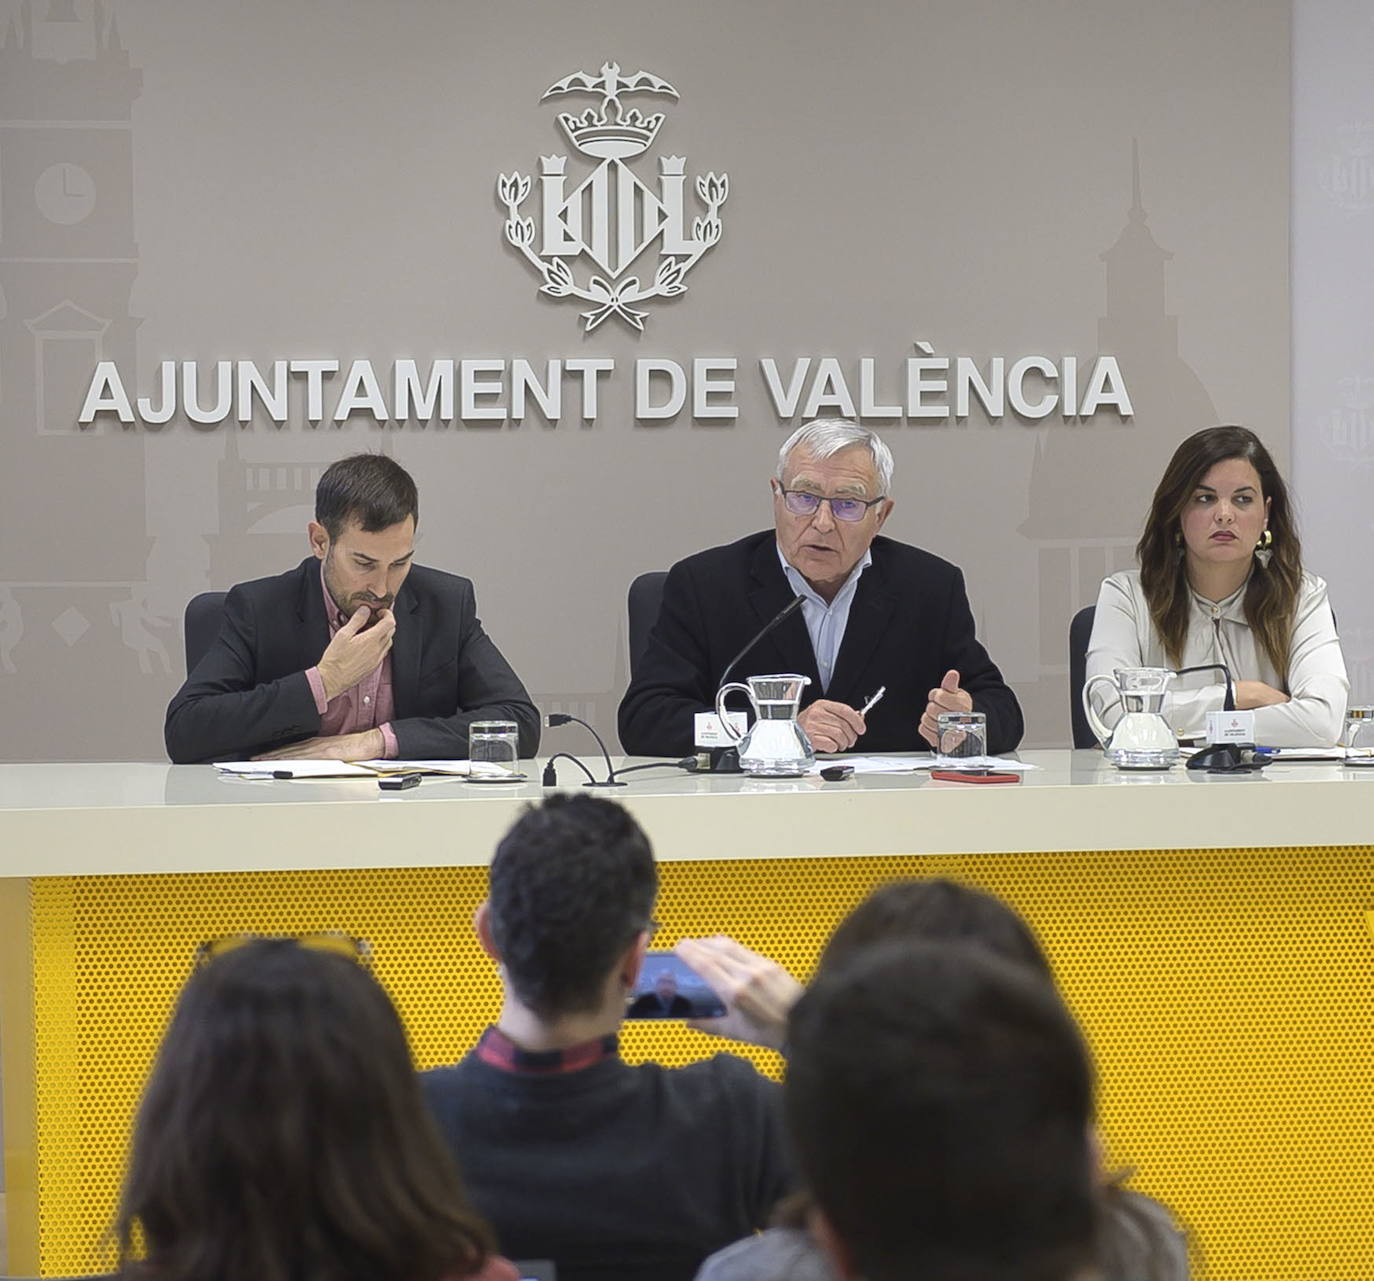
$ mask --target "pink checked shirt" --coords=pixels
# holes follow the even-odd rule
[[[391,656],[389,652],[380,664],[353,687],[328,700],[318,667],[308,668],[306,675],[321,717],[320,737],[359,733],[379,727],[385,744],[383,757],[395,760],[398,756],[398,747],[390,722],[394,712]],[[321,563],[321,587],[331,640],[347,619],[337,608],[325,584]]]

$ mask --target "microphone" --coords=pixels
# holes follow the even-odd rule
[[[759,631],[747,643],[730,661],[725,667],[717,684],[718,689],[727,683],[736,666],[757,644],[796,611],[802,605],[804,598],[798,594]]]
[[[1187,769],[1206,770],[1210,773],[1234,773],[1257,772],[1267,763],[1267,758],[1257,758],[1253,750],[1234,743],[1222,743],[1207,746],[1190,757],[1185,764]],[[1211,664],[1178,669],[1178,675],[1209,671],[1220,671],[1225,679],[1225,692],[1222,711],[1236,711],[1233,681],[1229,670],[1224,664]]]
[[[548,713],[545,718],[545,726],[551,728],[574,722],[580,724],[590,732],[602,750],[606,765],[607,775],[606,780],[595,780],[585,766],[581,767],[588,773],[589,781],[583,786],[594,787],[606,787],[627,786],[622,782],[617,781],[606,744],[596,729],[583,719],[566,713]],[[546,774],[550,768],[546,765]]]
[[[1236,711],[1234,689],[1231,673],[1224,664],[1213,664],[1211,665],[1201,665],[1178,669],[1174,674],[1181,675],[1209,671],[1220,671],[1225,679],[1225,692],[1222,711]]]
[[[758,643],[801,607],[804,598],[799,594],[793,596],[786,606],[764,625],[728,663],[722,673],[717,685],[718,689],[727,684],[735,668],[745,656],[749,654]],[[729,773],[740,773],[737,747],[715,747],[709,751],[709,767],[710,772]]]

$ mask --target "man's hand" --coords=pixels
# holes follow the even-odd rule
[[[1290,696],[1262,681],[1241,680],[1234,683],[1236,709],[1241,710],[1250,710],[1263,707],[1279,705],[1290,701]]]
[[[720,1018],[687,1020],[688,1027],[746,1043],[780,1050],[785,1043],[787,1016],[803,991],[802,985],[779,965],[724,935],[679,941],[675,953],[706,981],[726,1006],[727,1014]]]
[[[379,728],[353,734],[312,738],[253,757],[254,760],[318,759],[348,761],[380,759],[385,751],[385,741]]]
[[[379,665],[392,646],[396,624],[394,613],[390,609],[379,612],[375,625],[368,627],[373,611],[366,606],[361,606],[332,638],[317,666],[328,700],[353,687]]]
[[[804,708],[798,716],[798,721],[815,749],[822,752],[839,752],[848,750],[866,730],[864,718],[854,709],[842,703],[821,699]]]
[[[945,712],[969,712],[974,709],[971,695],[959,687],[960,676],[957,670],[951,669],[945,675],[939,687],[931,690],[928,696],[929,700],[919,726],[920,735],[933,747],[938,747],[938,716]]]

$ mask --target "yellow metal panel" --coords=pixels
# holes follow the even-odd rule
[[[35,1272],[38,1265],[38,1236],[36,1102],[32,940],[31,935],[30,886],[27,879],[0,879],[0,1015],[3,1019],[0,1056],[3,1067],[4,1146],[7,1272]]]
[[[1112,1162],[1138,1167],[1136,1186],[1168,1202],[1199,1238],[1211,1278],[1368,1281],[1374,1216],[1374,946],[1364,915],[1374,903],[1374,852],[1366,848],[1096,853],[702,862],[663,864],[659,945],[687,934],[728,932],[806,976],[835,922],[876,884],[899,877],[947,875],[987,888],[1021,909],[1038,931],[1098,1059],[1102,1129]],[[483,868],[57,878],[33,882],[39,1219],[42,1269],[50,1275],[94,1270],[109,1260],[97,1247],[114,1211],[132,1114],[164,1023],[197,943],[222,932],[340,929],[373,941],[378,975],[401,1007],[421,1067],[457,1059],[499,1008],[495,967],[476,947],[469,921],[486,885]],[[622,1038],[627,1056],[680,1063],[725,1047],[675,1024],[630,1026]],[[758,1051],[754,1060],[776,1074],[780,1060]]]

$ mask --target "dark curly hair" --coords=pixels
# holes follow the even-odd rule
[[[596,1009],[612,965],[648,925],[657,891],[657,872],[649,840],[631,815],[618,804],[581,793],[551,796],[539,807],[530,807],[500,842],[490,868],[489,919],[492,937],[517,997],[541,1019]]]

